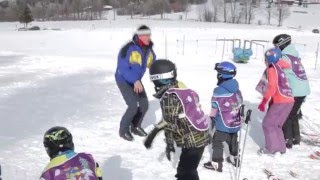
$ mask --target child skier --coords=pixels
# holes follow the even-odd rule
[[[234,78],[236,74],[236,67],[232,63],[228,62],[222,62],[216,64],[215,70],[219,73],[217,75],[218,81],[217,86],[213,92],[212,103],[212,107],[211,111],[210,116],[216,129],[212,139],[212,149],[213,147],[212,161],[205,163],[204,166],[206,168],[221,172],[223,171],[223,142],[227,142],[230,152],[230,156],[226,158],[228,162],[234,164],[232,165],[237,166],[241,163],[238,158],[238,136],[237,134],[240,129],[241,123],[240,114],[240,108],[243,102],[243,100],[239,86],[238,82]]]
[[[102,180],[102,177],[100,169],[98,165],[90,154],[80,153],[74,153],[74,145],[72,135],[66,128],[62,127],[53,127],[46,132],[44,136],[44,141],[43,141],[46,151],[50,158],[50,162],[45,169],[41,177],[41,180],[59,180],[74,179],[97,180]]]
[[[162,111],[163,120],[154,128],[148,136],[145,142],[146,148],[150,148],[154,138],[159,131],[164,130],[166,139],[167,146],[165,150],[168,160],[172,160],[170,154],[175,152],[174,143],[183,150],[180,157],[180,161],[177,168],[177,173],[175,177],[179,180],[199,180],[197,169],[203,153],[204,149],[209,144],[209,117],[206,116],[200,107],[198,94],[193,90],[185,88],[181,88],[181,84],[176,80],[177,74],[175,65],[170,60],[156,60],[151,66],[150,71],[150,77],[155,86],[156,93],[154,96],[159,99]]]
[[[283,70],[290,68],[290,64],[285,61],[281,59],[282,54],[280,49],[276,48],[273,48],[266,51],[265,56],[265,62],[267,67],[261,79],[256,88],[257,91],[263,95],[263,99],[258,108],[260,111],[264,112],[266,104],[269,102],[269,107],[265,116],[262,124],[266,143],[265,148],[260,149],[258,153],[261,154],[274,154],[278,152],[282,153],[286,153],[286,146],[283,132],[282,127],[286,120],[293,106],[294,100],[292,96],[292,91],[290,87],[286,76]]]
[[[283,69],[288,79],[294,98],[295,102],[293,107],[283,127],[284,136],[286,140],[286,148],[291,149],[293,145],[300,145],[300,134],[299,119],[302,118],[301,107],[306,98],[306,96],[310,94],[310,89],[309,84],[305,70],[301,62],[301,59],[298,52],[295,48],[291,43],[291,36],[286,34],[280,34],[274,38],[273,43],[276,47],[279,47],[282,51],[282,58],[291,64],[291,69]]]

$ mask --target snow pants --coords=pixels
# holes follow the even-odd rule
[[[212,161],[217,162],[223,162],[224,158],[223,157],[224,147],[223,142],[225,142],[228,144],[229,148],[230,155],[235,156],[239,155],[238,154],[238,142],[237,137],[238,139],[238,134],[236,133],[229,133],[218,131],[216,131],[213,137],[212,142],[213,153],[212,156]]]
[[[265,144],[266,142],[265,148],[271,153],[279,152],[284,153],[286,152],[286,146],[283,132],[282,128],[289,114],[292,109],[294,103],[273,103],[269,108],[264,118],[262,123],[265,139]]]
[[[292,109],[283,127],[284,137],[286,140],[290,140],[291,142],[295,141],[294,142],[299,144],[301,139],[300,136],[300,132],[299,119],[302,118],[301,107],[306,98],[305,96],[303,97],[294,97],[295,101]]]
[[[130,126],[137,127],[141,126],[144,117],[148,109],[149,105],[148,99],[145,90],[142,93],[138,94],[134,93],[133,85],[123,82],[117,82],[117,85],[128,107],[127,108],[121,120],[119,133],[122,134],[126,133],[130,130]]]
[[[175,177],[178,179],[176,180],[199,180],[198,172],[197,169],[203,154],[205,147],[202,147],[198,148],[183,148],[180,156],[180,160],[177,169],[177,173]]]

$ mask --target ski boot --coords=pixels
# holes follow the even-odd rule
[[[144,129],[140,127],[141,126],[135,127],[131,126],[131,132],[135,135],[142,137],[146,137],[148,135],[144,130]]]
[[[133,141],[134,139],[131,133],[129,132],[125,132],[127,133],[120,134],[120,137],[128,141]]]
[[[287,149],[292,149],[293,145],[293,140],[291,139],[286,139],[286,145]]]
[[[203,165],[206,169],[207,169],[219,172],[223,172],[223,163],[221,162],[216,162],[210,161],[208,162]]]
[[[238,157],[232,156],[228,156],[226,160],[226,161],[236,167],[239,167],[240,165],[240,159]]]

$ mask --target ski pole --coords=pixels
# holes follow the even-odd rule
[[[0,180],[2,180],[1,175],[2,174],[1,171],[1,164],[0,167]]]
[[[241,105],[239,112],[239,117],[241,125],[240,126],[239,138],[238,145],[238,151],[237,149],[238,157],[237,157],[239,160],[240,156],[239,158],[240,152],[240,146],[239,146],[241,142],[242,134],[242,122],[244,118],[245,105]],[[235,177],[239,176],[238,175],[238,168],[239,164],[237,163],[239,163],[237,160],[236,164],[236,168]]]
[[[238,180],[240,179],[241,169],[242,166],[244,153],[246,142],[247,137],[248,133],[249,125],[249,121],[251,121],[251,116],[252,110],[250,109],[247,111],[245,123],[246,125],[247,126],[244,140],[241,154],[241,158],[240,162],[239,171],[237,179]]]

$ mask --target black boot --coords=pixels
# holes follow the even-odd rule
[[[131,126],[131,132],[136,135],[138,136],[145,137],[148,135],[144,130],[144,129],[138,126],[139,127],[135,127]]]
[[[129,132],[125,132],[127,133],[120,134],[120,137],[128,141],[133,141],[134,139],[131,133]]]
[[[293,140],[293,145],[300,145],[300,138],[297,138]]]
[[[213,170],[219,172],[223,172],[223,163],[221,162],[214,162],[208,161],[210,162],[205,163],[203,166],[207,169]]]
[[[240,159],[238,157],[232,156],[228,156],[230,157],[226,157],[228,158],[226,159],[228,163],[232,164],[233,166],[238,167],[240,166]]]
[[[292,149],[293,145],[293,140],[289,139],[286,139],[286,145],[287,149]]]

